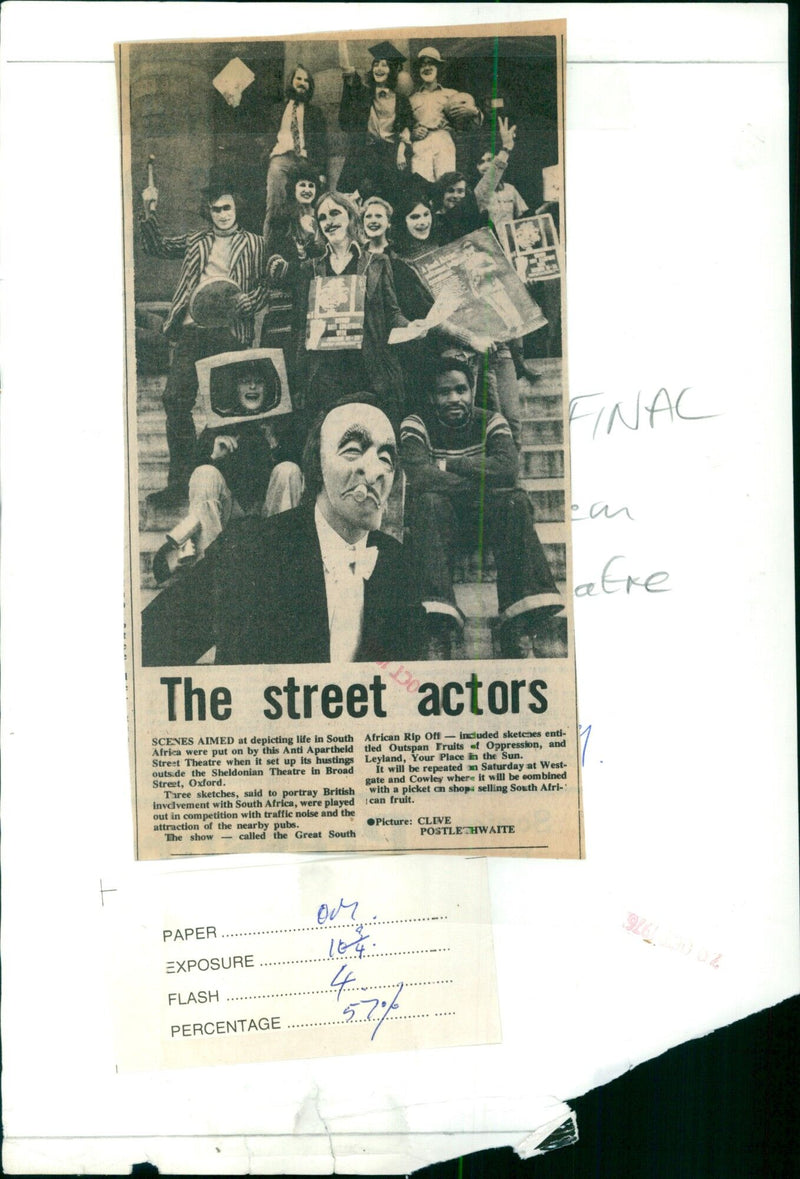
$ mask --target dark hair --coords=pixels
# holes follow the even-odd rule
[[[312,423],[304,445],[301,464],[304,481],[304,496],[315,500],[324,485],[321,462],[321,433],[324,422],[332,410],[348,404],[364,404],[380,408],[374,395],[369,392],[355,392],[339,398],[327,408],[319,412]]]
[[[303,70],[307,75],[309,80],[308,101],[312,100],[314,96],[315,86],[314,77],[308,68],[301,62],[297,62],[292,69],[288,77],[284,92],[284,96],[287,101],[295,97],[295,93],[292,87],[292,82],[298,69]]]
[[[378,85],[374,79],[373,68],[376,61],[382,60],[386,60],[389,71],[388,78],[381,86],[385,86],[392,90],[396,90],[397,80],[403,62],[395,59],[391,60],[376,57],[371,64],[367,74],[366,85],[373,95]]]
[[[434,248],[437,243],[435,235],[433,218],[434,204],[430,190],[411,184],[401,191],[394,205],[394,216],[392,220],[391,241],[396,253],[401,257],[420,252],[422,248],[427,249]],[[406,224],[406,218],[419,203],[429,209],[432,217],[431,232],[425,242],[421,243],[409,233]]]
[[[441,376],[452,371],[460,371],[466,378],[471,390],[474,388],[475,373],[468,361],[457,357],[440,356],[434,365],[433,374],[434,383]]]
[[[288,175],[288,184],[292,193],[296,184],[301,180],[313,181],[317,189],[319,189],[319,171],[315,168],[306,160],[300,160],[294,164]]]
[[[456,171],[444,173],[436,182],[437,191],[442,196],[446,190],[461,181],[467,182],[467,178],[464,173]]]
[[[231,196],[234,202],[236,213],[236,222],[241,228],[243,221],[247,221],[248,201],[234,183],[227,184],[217,183],[203,190],[204,200],[200,210],[201,217],[206,221],[213,224],[209,206],[215,203],[221,196],[227,194]]]
[[[237,390],[239,383],[254,378],[264,385],[265,394],[264,405],[258,412],[262,413],[277,406],[280,401],[282,389],[280,378],[273,362],[268,356],[234,361],[214,367],[210,370],[209,392],[212,410],[219,416],[241,416],[242,412],[237,402]]]

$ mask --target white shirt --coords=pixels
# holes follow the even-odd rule
[[[291,132],[291,125],[293,109],[296,106],[300,146],[300,154],[305,156],[304,123],[304,115],[305,103],[289,100],[283,114],[275,146],[270,153],[271,157],[287,154],[294,152],[294,144]]]
[[[394,123],[396,115],[396,94],[388,88],[381,87],[376,89],[374,98],[370,108],[367,126],[368,135],[375,139],[381,139],[392,144],[395,140]]]
[[[314,508],[315,524],[321,552],[324,570],[330,640],[330,663],[353,662],[357,653],[362,631],[364,603],[364,582],[363,563],[368,552],[377,554],[377,549],[367,550],[367,534],[351,546],[335,531],[325,519],[318,506]],[[359,574],[355,570],[359,565],[363,569]]]

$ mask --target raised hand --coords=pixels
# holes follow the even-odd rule
[[[517,129],[515,125],[509,126],[510,119],[499,115],[498,122],[498,129],[500,136],[502,146],[507,152],[511,152],[514,148]]]
[[[212,452],[210,457],[212,462],[221,460],[225,458],[229,455],[235,453],[238,448],[238,439],[234,436],[218,435],[214,440]]]
[[[155,212],[157,206],[159,194],[155,185],[148,185],[141,194],[144,207],[146,213],[151,214]]]

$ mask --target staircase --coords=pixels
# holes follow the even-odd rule
[[[566,552],[567,530],[565,506],[563,430],[562,404],[563,400],[562,363],[561,358],[536,358],[535,365],[540,376],[534,383],[519,377],[522,433],[519,486],[526,490],[533,506],[537,532],[562,597],[566,600]],[[497,613],[496,572],[491,554],[484,552],[481,569],[481,556],[477,549],[459,560],[456,573],[456,601],[467,618],[463,639],[463,651],[456,654],[467,659],[501,658],[497,632],[499,621]],[[534,653],[539,658],[564,658],[567,653],[566,616],[556,616],[543,626],[534,643]]]
[[[168,454],[165,429],[165,415],[161,399],[167,375],[141,376],[137,378],[137,424],[139,455],[139,561],[142,609],[156,596],[159,588],[152,575],[152,557],[164,542],[166,532],[186,514],[188,500],[183,508],[169,511],[155,510],[147,504],[147,495],[166,486],[168,467]]]
[[[543,358],[534,362],[541,375],[534,384],[520,378],[522,433],[520,484],[527,492],[534,508],[537,531],[560,591],[565,597],[567,529],[565,507],[561,359]],[[185,515],[189,503],[174,511],[155,510],[145,502],[148,494],[166,485],[168,465],[164,412],[161,399],[167,375],[138,376],[137,387],[137,422],[139,453],[139,560],[142,608],[155,597],[159,589],[152,575],[152,557],[164,541],[165,533]],[[500,658],[497,631],[496,573],[490,552],[483,555],[482,567],[478,550],[459,559],[456,574],[456,600],[468,619],[463,638],[463,650],[453,654],[466,659]],[[537,658],[564,657],[567,653],[565,616],[552,618],[533,644]],[[383,526],[395,535],[402,535],[402,484],[398,479]]]

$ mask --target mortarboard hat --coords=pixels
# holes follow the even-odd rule
[[[374,60],[381,60],[403,62],[407,58],[394,45],[387,41],[383,41],[369,48],[369,52]]]

